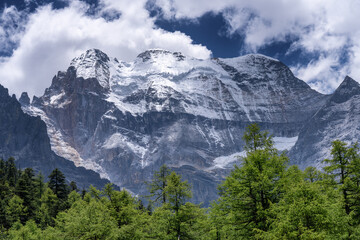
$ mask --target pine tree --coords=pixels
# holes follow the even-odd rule
[[[329,165],[323,168],[329,174],[333,176],[335,180],[338,179],[338,184],[340,187],[342,193],[344,204],[344,208],[347,214],[350,214],[351,208],[351,204],[349,198],[349,193],[350,189],[349,184],[344,184],[350,180],[345,180],[350,176],[351,172],[350,165],[356,158],[356,153],[358,152],[358,148],[357,143],[350,147],[347,147],[345,142],[340,141],[336,140],[332,142],[332,147],[331,151],[332,159],[325,159],[324,162]]]
[[[283,193],[280,201],[270,207],[268,213],[268,219],[269,227],[264,231],[257,231],[256,238],[259,239],[341,239],[342,232],[346,232],[346,215],[339,207],[338,203],[340,199],[335,190],[330,188],[324,188],[324,182],[321,180],[315,180],[318,171],[314,168],[309,168],[304,173],[296,166],[291,166],[282,177],[283,187]]]
[[[76,182],[72,181],[71,181],[69,185],[70,187],[70,191],[74,191],[78,192],[78,188]]]
[[[167,202],[167,195],[165,191],[165,189],[167,186],[167,179],[171,172],[171,171],[165,164],[160,167],[159,171],[155,171],[153,175],[153,179],[149,184],[148,186],[150,194],[149,198],[154,200],[151,201],[159,204],[163,204]]]
[[[24,201],[18,196],[16,195],[14,195],[9,201],[5,211],[6,211],[6,215],[7,223],[10,226],[14,223],[21,220],[24,217],[26,209],[25,208],[23,204]]]
[[[9,184],[10,187],[15,187],[18,179],[19,173],[16,167],[15,163],[15,159],[12,157],[10,157],[7,161],[5,165],[6,173],[6,179]]]
[[[34,191],[35,193],[35,187],[34,174],[32,169],[30,168],[26,168],[22,173],[16,185],[15,193],[23,200],[23,204],[26,210],[26,214],[24,214],[24,218],[21,219],[23,223],[24,223],[31,218],[33,218],[35,214],[36,208],[35,196]]]
[[[304,170],[305,178],[305,180],[310,181],[312,183],[318,181],[322,179],[323,175],[320,171],[315,168],[315,167],[310,166],[308,167]]]
[[[6,178],[6,173],[5,162],[4,160],[0,158],[0,184],[3,184],[5,182]]]
[[[269,134],[269,133],[265,131],[263,132],[260,131],[260,127],[255,123],[251,124],[247,127],[245,132],[243,136],[243,140],[245,141],[245,149],[247,152],[251,152],[262,149],[272,149],[273,147],[273,142],[272,138]]]
[[[173,220],[174,224],[174,231],[176,234],[177,239],[180,239],[184,232],[181,227],[184,221],[185,220],[181,218],[186,218],[186,216],[181,216],[180,211],[181,207],[186,203],[186,200],[190,199],[192,195],[191,193],[190,186],[186,181],[181,181],[181,176],[175,173],[176,172],[171,172],[167,179],[167,186],[165,187],[164,191],[168,199],[170,209],[173,209],[175,215]]]
[[[49,180],[49,188],[52,190],[59,200],[64,201],[66,200],[69,193],[69,191],[64,174],[58,169],[57,168],[52,171],[52,173],[48,176]]]
[[[168,176],[167,181],[167,185],[164,190],[166,196],[171,207],[175,212],[176,213],[179,211],[180,207],[186,203],[186,200],[190,199],[192,195],[190,185],[186,182],[188,181],[183,181],[181,180],[181,176],[177,174],[174,171]]]
[[[49,179],[48,186],[53,192],[56,196],[58,200],[56,206],[55,211],[57,214],[59,210],[60,211],[64,210],[69,207],[67,202],[67,198],[69,193],[69,188],[66,182],[64,174],[58,169],[56,167],[48,177]]]
[[[280,180],[286,169],[288,159],[284,154],[279,155],[277,150],[273,146],[273,142],[271,136],[266,132],[261,132],[257,125],[251,124],[243,136],[246,143],[246,148],[247,153],[246,157],[242,158],[241,166],[235,166],[235,168],[230,174],[219,188],[220,197],[217,206],[217,213],[225,214],[220,218],[224,218],[223,233],[234,238],[243,239],[247,239],[254,235],[254,228],[262,231],[266,231],[268,227],[267,221],[268,217],[267,213],[272,203],[278,202],[281,196],[281,184]]]
[[[48,226],[53,226],[55,222],[55,218],[58,212],[58,209],[59,201],[55,194],[54,193],[50,188],[46,187],[42,196],[40,200],[40,206],[38,209],[36,216],[36,221],[42,228],[46,228]]]
[[[127,239],[118,234],[119,229],[117,228],[115,219],[111,216],[110,211],[103,202],[92,198],[88,203],[80,199],[74,203],[70,209],[66,211],[59,213],[56,220],[56,227],[62,231],[58,234],[63,239]]]
[[[23,239],[30,240],[41,239],[45,239],[43,234],[41,230],[36,224],[33,220],[29,220],[24,226],[18,223],[9,230],[9,239]],[[45,238],[48,239],[50,238]]]
[[[44,193],[46,188],[45,189],[44,177],[40,171],[37,176],[35,178],[35,194],[38,206],[39,206],[40,199],[41,199]]]

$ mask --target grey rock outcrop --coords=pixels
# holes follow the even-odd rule
[[[23,92],[20,97],[19,100],[20,104],[26,106],[30,105],[30,98],[29,98],[27,93],[25,92]]]
[[[310,165],[321,167],[323,166],[322,160],[330,157],[331,142],[338,139],[346,142],[349,144],[354,143],[360,140],[360,87],[359,83],[347,76],[337,89],[328,99],[324,105],[311,117],[306,125],[304,125],[301,131],[297,142],[289,153],[293,163],[299,165],[302,169]]]
[[[87,170],[82,167],[78,168],[70,161],[56,155],[51,149],[50,140],[47,134],[46,125],[39,117],[30,116],[22,111],[21,106],[15,97],[10,97],[7,89],[0,85],[0,157],[6,159],[13,156],[17,165],[21,168],[31,167],[37,172],[42,172],[46,178],[50,174],[53,169],[58,168],[64,173],[68,181],[76,181],[79,188],[86,188],[91,184],[98,187],[103,187],[108,181],[99,177],[99,174],[91,170]],[[21,99],[25,99],[25,94],[23,94]],[[27,101],[21,101],[26,105]]]

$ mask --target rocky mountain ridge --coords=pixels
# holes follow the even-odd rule
[[[313,165],[320,167],[322,166],[321,160],[330,156],[330,150],[331,142],[337,139],[344,141],[350,144],[360,141],[360,84],[351,78],[347,76],[336,90],[325,103],[309,120],[300,133],[299,139],[295,145],[291,150],[289,154],[294,163],[304,166]],[[303,150],[307,148],[307,152]]]
[[[102,187],[110,181],[100,178],[100,175],[91,170],[87,170],[82,167],[77,167],[70,161],[56,155],[51,149],[50,140],[48,136],[45,123],[38,117],[32,117],[22,111],[21,106],[14,95],[10,97],[7,89],[0,85],[0,157],[6,160],[10,157],[14,157],[18,167],[22,168],[31,167],[37,172],[41,172],[46,177],[56,168],[60,169],[65,175],[68,181],[75,181],[80,189],[89,187],[91,184],[98,187]],[[21,99],[23,104],[29,104],[25,100],[27,95],[23,94]]]
[[[52,149],[56,154],[72,161],[77,165],[96,171],[103,177],[138,194],[146,193],[144,181],[149,180],[153,171],[165,163],[181,174],[193,185],[194,201],[207,203],[216,198],[216,186],[229,171],[243,150],[242,136],[245,128],[249,123],[255,122],[274,135],[276,146],[282,150],[288,150],[292,159],[302,167],[311,164],[318,165],[323,157],[327,156],[329,148],[327,138],[329,129],[347,113],[337,114],[333,117],[320,115],[322,111],[337,111],[332,104],[338,105],[342,95],[355,106],[357,101],[356,84],[345,79],[345,86],[351,85],[350,90],[342,90],[342,85],[333,95],[324,95],[313,90],[303,81],[295,77],[288,67],[279,61],[262,55],[253,54],[231,59],[215,59],[201,60],[187,57],[177,52],[155,49],[143,52],[132,62],[123,62],[109,56],[97,49],[90,49],[72,61],[67,71],[61,71],[54,77],[51,85],[40,98],[35,97],[30,105],[25,93],[21,99],[23,110],[32,116],[40,116],[46,123]],[[331,134],[331,138],[349,139],[349,134]],[[329,125],[320,136],[313,137],[317,129]],[[355,111],[348,118],[356,122],[360,115]],[[359,139],[359,128],[352,131],[352,139]],[[313,145],[306,144],[312,140]],[[348,127],[354,129],[354,124]]]

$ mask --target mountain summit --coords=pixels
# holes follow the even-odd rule
[[[100,50],[96,49],[90,49],[85,52],[81,56],[74,58],[70,64],[72,66],[75,68],[77,77],[81,77],[85,79],[93,78],[97,79],[100,85],[104,88],[109,88],[109,79],[110,75],[108,63],[110,60],[108,56]]]
[[[91,49],[74,59],[67,70],[57,74],[43,96],[37,98],[29,105],[23,104],[23,110],[32,115],[41,117],[46,123],[52,149],[56,154],[72,161],[77,165],[96,171],[103,177],[138,194],[146,193],[144,181],[150,178],[153,171],[158,169],[164,163],[179,173],[193,185],[194,201],[207,203],[217,197],[216,186],[229,171],[237,160],[236,156],[243,154],[243,144],[242,136],[247,125],[255,121],[264,129],[269,130],[274,137],[276,147],[295,153],[302,151],[304,157],[312,152],[300,144],[312,137],[306,134],[322,110],[330,103],[332,96],[324,95],[313,90],[304,82],[293,75],[289,68],[279,61],[262,55],[253,54],[231,59],[215,59],[201,60],[187,57],[180,53],[156,49],[143,52],[132,62],[124,62],[108,56],[99,50]],[[319,162],[331,146],[327,145],[323,153],[312,159],[313,163]],[[308,160],[300,157],[295,161],[308,164]],[[324,136],[313,140],[322,141]]]
[[[321,160],[330,157],[331,142],[338,139],[350,143],[354,143],[360,140],[360,129],[359,125],[360,119],[360,84],[351,78],[347,76],[333,94],[329,95],[328,99],[322,107],[309,119],[307,124],[303,126],[299,136],[299,140],[289,153],[292,160],[304,168],[309,165],[321,166]]]
[[[346,77],[344,80],[336,90],[333,95],[332,97],[332,101],[339,103],[347,101],[357,95],[360,95],[360,84],[350,77],[348,76],[346,76]]]

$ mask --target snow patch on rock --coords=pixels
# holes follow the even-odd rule
[[[298,136],[294,136],[296,137],[273,137],[274,142],[274,146],[277,150],[282,151],[287,150],[289,151],[295,145],[298,140]]]
[[[109,82],[110,72],[109,68],[108,61],[110,61],[109,57],[104,53],[99,50],[95,49],[90,49],[81,55],[80,57],[74,58],[70,64],[72,66],[76,69],[76,76],[86,79],[92,78],[96,78],[102,87],[108,89],[109,87]]]
[[[215,158],[213,162],[214,166],[213,164],[212,170],[214,168],[222,168],[231,167],[230,164],[231,164],[239,160],[240,160],[241,157],[245,157],[246,155],[246,151],[242,151],[242,152],[233,153],[233,154],[227,156],[223,156]]]
[[[226,168],[231,167],[231,164],[236,162],[237,161],[242,157],[246,157],[246,151],[242,151],[242,152],[233,153],[233,154],[226,156],[222,156],[218,157],[213,160],[213,165],[210,169],[217,168]],[[298,139],[298,136],[294,137],[290,137],[292,138],[284,137],[275,137],[273,138],[274,142],[274,147],[278,150],[280,151],[289,150],[295,145]]]
[[[47,131],[50,138],[51,150],[54,151],[57,155],[73,162],[77,167],[81,166],[99,173],[101,178],[105,178],[109,180],[110,178],[100,165],[95,162],[91,161],[86,161],[88,160],[82,158],[79,152],[68,143],[65,139],[63,134],[60,129],[61,128],[56,127],[56,123],[50,118],[46,114],[43,110],[34,106],[25,106],[27,107],[22,106],[22,110],[26,113],[32,116],[39,116],[46,123],[47,127]]]

